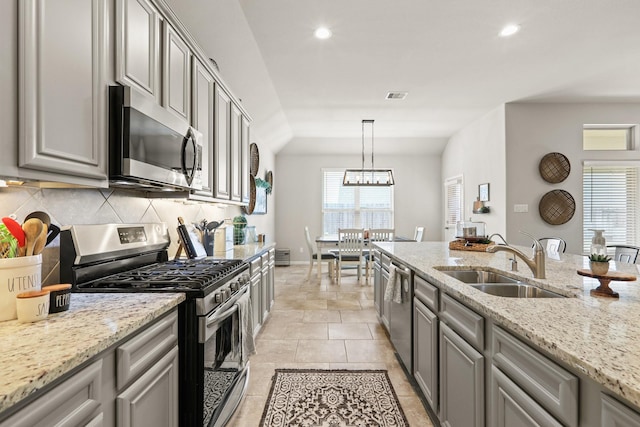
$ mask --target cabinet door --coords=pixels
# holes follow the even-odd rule
[[[152,426],[157,427],[173,427],[178,425],[178,347],[176,346],[165,355],[165,356],[149,369],[136,381],[123,392],[116,397],[117,426],[124,427]]]
[[[383,324],[389,332],[389,315],[391,306],[391,302],[384,299],[384,296],[389,277],[389,274],[387,270],[381,269],[381,286],[382,294],[381,303],[380,307],[381,307],[380,315]]]
[[[134,87],[153,98],[160,104],[160,15],[150,0],[116,0],[116,81],[122,84]]]
[[[104,180],[103,186],[107,185],[107,162],[106,119],[107,115],[105,71],[107,59],[107,0],[20,0],[19,5],[19,103],[19,167],[49,172],[63,175]],[[83,183],[78,181],[60,179],[64,182]]]
[[[437,316],[420,301],[414,297],[414,336],[413,340],[414,350],[414,376],[417,383],[434,412],[438,411],[438,323]]]
[[[231,106],[231,156],[230,164],[231,182],[231,200],[236,201],[241,201],[242,195],[242,188],[241,190],[242,178],[241,149],[242,123],[242,117],[241,112],[236,105],[232,103]]]
[[[636,427],[640,426],[640,414],[632,410],[616,400],[609,396],[602,394],[601,411],[602,409],[601,422],[601,427]]]
[[[162,79],[163,85],[163,104],[168,110],[189,121],[190,120],[191,96],[191,53],[189,48],[172,27],[165,22],[163,42],[164,50],[163,75]]]
[[[261,303],[261,310],[263,322],[265,321],[268,315],[270,303],[269,302],[270,275],[269,270],[269,253],[265,253],[261,255],[262,261],[262,279],[261,290],[262,294]]]
[[[253,328],[255,338],[261,326],[262,321],[261,310],[261,297],[262,299],[261,291],[262,275],[260,271],[256,275],[252,275],[251,282],[250,293],[250,297],[252,306]]]
[[[214,158],[213,154],[214,140],[214,81],[213,77],[205,67],[198,60],[194,58],[193,65],[192,110],[192,123],[195,128],[202,133],[203,137],[202,158],[202,190],[197,190],[196,194],[213,197],[214,173]]]
[[[230,98],[220,86],[215,85],[215,115],[214,162],[215,166],[214,193],[214,197],[222,199],[230,199],[230,183],[229,174],[231,125],[230,121],[231,109],[231,102]]]
[[[445,324],[440,321],[440,418],[442,426],[449,427],[484,427],[484,357],[456,333]]]
[[[11,417],[0,423],[0,427],[47,427],[51,426],[64,427],[74,427],[94,423],[96,417],[100,418],[102,379],[102,360],[100,359],[69,378],[46,393]]]
[[[382,289],[381,278],[381,271],[380,264],[376,261],[373,265],[374,289],[374,306],[379,317],[381,314]]]
[[[250,123],[248,118],[243,115],[242,117],[241,124],[242,131],[241,132],[241,201],[244,203],[248,203],[250,198],[249,177],[250,173]]]
[[[270,313],[275,297],[275,249],[271,249],[269,252],[269,297],[268,299],[269,303],[268,310]]]
[[[492,367],[491,393],[492,397],[490,411],[494,420],[489,424],[498,427],[561,427],[562,425],[548,412],[538,404],[503,373],[495,367]]]

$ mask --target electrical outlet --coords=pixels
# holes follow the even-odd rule
[[[524,213],[528,212],[528,204],[514,204],[514,212],[519,213]]]

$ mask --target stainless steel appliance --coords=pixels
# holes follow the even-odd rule
[[[413,280],[412,271],[406,267],[391,262],[395,268],[398,282],[401,288],[401,304],[394,301],[390,301],[389,326],[389,331],[390,339],[395,348],[398,355],[408,372],[412,372],[412,345],[413,333],[412,335]]]
[[[248,265],[240,260],[219,260],[208,258],[168,261],[167,248],[170,242],[166,224],[107,224],[103,225],[78,225],[65,228],[61,233],[61,281],[73,284],[74,292],[184,292],[187,300],[179,306],[180,426],[224,426],[236,409],[245,393],[249,377],[248,355],[244,353],[242,319],[252,311],[248,303],[249,283]]]
[[[202,134],[190,126],[188,122],[165,109],[134,89],[124,86],[110,86],[109,91],[109,157],[110,181],[112,186],[144,188],[146,190],[179,190],[202,189]]]

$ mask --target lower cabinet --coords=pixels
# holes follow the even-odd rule
[[[484,356],[444,323],[440,322],[440,418],[442,426],[451,427],[484,427],[485,380]]]
[[[438,320],[436,315],[424,304],[416,297],[414,300],[414,314],[413,318],[414,326],[413,349],[414,377],[424,396],[435,413],[437,413],[438,405]]]
[[[640,426],[640,413],[637,412],[627,407],[608,395],[602,394],[601,397],[601,409],[602,413],[601,420],[601,427],[636,427]]]
[[[250,261],[250,295],[252,307],[253,327],[254,337],[257,335],[262,325],[266,320],[271,310],[274,301],[275,293],[274,287],[275,279],[274,275],[275,269],[275,249],[270,249]]]
[[[269,291],[271,278],[269,266],[269,254],[268,252],[261,255],[262,263],[262,272],[261,276],[262,280],[261,287],[261,316],[262,322],[266,321],[270,310],[271,306],[269,298]]]
[[[262,324],[262,312],[261,308],[262,302],[262,278],[261,257],[258,257],[250,262],[250,297],[252,308],[252,317],[254,337],[257,336]]]

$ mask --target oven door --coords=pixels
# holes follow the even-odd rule
[[[249,366],[243,353],[243,329],[242,324],[243,310],[250,310],[250,306],[243,302],[248,298],[247,287],[245,287],[230,299],[207,316],[201,318],[199,336],[204,353],[203,382],[204,387],[203,406],[203,426],[224,426],[231,417],[239,405],[247,388],[249,376]]]

